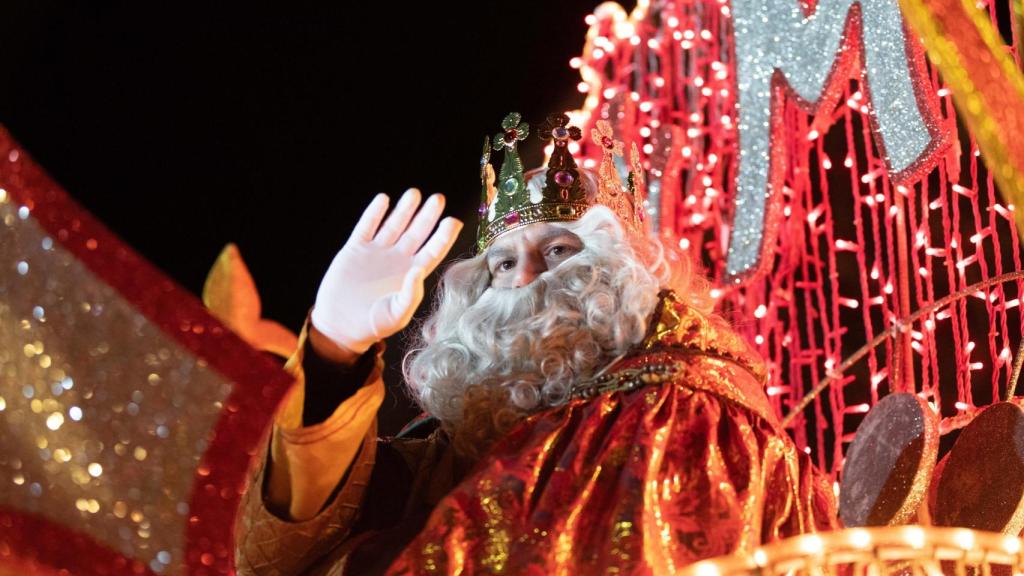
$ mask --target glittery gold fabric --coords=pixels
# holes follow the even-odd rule
[[[731,331],[666,293],[640,353],[622,361],[613,371],[672,361],[682,366],[669,381],[569,402],[566,406],[533,416],[500,441],[485,460],[435,508],[425,528],[390,568],[389,574],[440,574],[482,573],[507,574],[668,574],[696,560],[724,554],[752,552],[757,546],[796,534],[835,527],[835,505],[827,482],[811,468],[772,416],[762,390],[763,373],[759,363]]]
[[[278,365],[225,328],[200,302],[136,253],[74,201],[25,152],[4,127],[0,125],[0,270],[0,365],[0,567],[21,574],[232,574],[233,523],[255,450],[292,379]]]
[[[185,573],[186,531],[192,511],[193,481],[233,383],[168,335],[53,238],[38,223],[30,209],[16,204],[0,189],[0,276],[0,507],[88,535],[95,542],[160,574]],[[0,545],[0,560],[13,552]]]

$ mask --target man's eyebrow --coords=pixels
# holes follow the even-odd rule
[[[503,258],[511,256],[514,256],[515,252],[511,249],[502,247],[496,248],[492,248],[488,250],[487,256],[487,260],[491,260],[499,258]]]
[[[575,240],[582,242],[576,234],[566,229],[559,227],[553,227],[553,229],[549,230],[541,235],[538,241],[542,243],[557,237],[570,236]]]

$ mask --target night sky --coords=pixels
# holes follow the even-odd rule
[[[449,195],[448,212],[468,223],[452,254],[470,254],[479,198],[478,165],[482,136],[496,132],[504,114],[515,109],[535,123],[551,112],[580,107],[579,76],[567,63],[583,49],[586,16],[599,2],[577,0],[457,3],[319,3],[315,6],[205,3],[61,2],[5,2],[0,17],[0,121],[67,191],[125,241],[193,293],[199,295],[207,272],[225,243],[238,244],[262,294],[263,314],[297,331],[314,299],[320,278],[367,202],[379,191],[396,196],[409,186]],[[404,399],[386,401],[380,431],[394,433],[410,412]],[[401,339],[393,339],[388,354],[388,385],[397,385]],[[541,160],[541,142],[533,137],[523,153],[528,166]]]

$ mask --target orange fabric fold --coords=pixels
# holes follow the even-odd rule
[[[275,510],[287,511],[288,518],[295,521],[309,520],[320,512],[352,463],[368,432],[375,427],[377,412],[384,398],[385,389],[382,377],[382,361],[378,358],[377,365],[360,389],[339,405],[332,415],[322,423],[306,427],[301,426],[305,387],[305,379],[302,367],[304,345],[308,336],[309,322],[308,318],[300,335],[296,351],[286,363],[285,369],[296,378],[296,383],[278,413],[271,439],[271,457],[267,495],[268,505]]]

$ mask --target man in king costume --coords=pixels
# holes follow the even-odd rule
[[[494,139],[486,142],[480,171],[483,190],[477,256],[451,264],[443,275],[433,309],[402,366],[408,389],[427,415],[394,438],[377,438],[375,416],[383,398],[382,341],[406,327],[423,298],[423,280],[446,256],[462,224],[446,217],[431,236],[443,210],[444,198],[436,194],[421,206],[418,191],[408,191],[386,220],[387,196],[373,200],[327,272],[295,353],[286,365],[299,381],[276,419],[263,465],[255,473],[238,521],[236,558],[239,574],[501,573],[512,574],[669,573],[694,561],[722,554],[752,552],[757,546],[792,535],[835,527],[832,489],[780,427],[763,391],[766,375],[760,359],[709,308],[706,287],[681,258],[643,232],[642,175],[634,144],[625,183],[614,165],[624,150],[604,121],[591,134],[605,154],[597,174],[578,166],[567,145],[583,136],[563,115],[550,117],[539,133],[554,144],[548,166],[524,173],[516,148],[531,130],[511,113]],[[497,177],[489,161],[492,149],[505,155]]]

